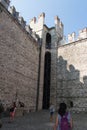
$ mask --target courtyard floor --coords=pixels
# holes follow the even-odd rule
[[[49,121],[49,112],[48,110],[45,110],[37,112],[32,112],[26,115],[20,117],[16,117],[14,121],[15,122],[9,123],[9,121],[8,123],[9,119],[8,117],[4,118],[2,118],[3,126],[1,129],[2,130],[53,130],[53,126],[55,121],[55,117],[54,116],[54,121],[52,122]],[[87,113],[74,113],[72,114],[73,120],[73,130],[87,130]]]

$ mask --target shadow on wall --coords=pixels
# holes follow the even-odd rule
[[[57,79],[58,83],[57,94],[58,97],[56,98],[60,100],[58,101],[61,102],[63,101],[67,103],[70,108],[82,108],[86,106],[87,104],[85,106],[85,104],[87,100],[86,96],[87,94],[87,76],[83,76],[83,82],[84,83],[80,82],[80,71],[77,69],[75,69],[74,65],[70,64],[70,66],[67,62],[67,60],[64,60],[62,56],[59,56],[58,61],[58,78],[57,76],[58,80]]]

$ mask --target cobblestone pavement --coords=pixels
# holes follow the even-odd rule
[[[55,121],[52,122],[49,121],[49,111],[44,111],[46,110],[42,111],[30,113],[27,115],[25,115],[21,117],[16,117],[14,121],[15,122],[9,123],[8,124],[9,118],[2,118],[3,126],[1,129],[2,130],[53,130],[53,126]],[[87,113],[81,113],[77,114],[72,114],[73,118],[73,126],[74,124],[73,130],[87,130]],[[54,119],[55,120],[55,116]]]

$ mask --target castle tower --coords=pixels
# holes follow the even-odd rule
[[[45,49],[44,64],[44,86],[43,101],[43,108],[47,109],[48,107],[49,109],[50,103],[51,103],[55,105],[56,107],[56,102],[57,86],[57,66],[58,46],[60,40],[62,40],[63,36],[63,25],[62,23],[56,15],[55,20],[55,27],[48,28],[45,24],[44,26],[43,37],[43,45]]]
[[[40,39],[42,39],[42,41],[40,50],[39,69],[40,67],[39,71],[39,75],[40,75],[39,79],[38,83],[39,81],[38,95],[39,95],[37,100],[37,104],[38,108],[41,108],[41,105],[44,109],[48,109],[50,105],[50,103],[53,103],[56,107],[56,95],[57,79],[57,61],[58,45],[60,40],[62,40],[63,36],[63,25],[59,18],[57,17],[59,16],[56,16],[54,22],[55,22],[55,26],[51,28],[48,28],[45,24],[45,14],[43,13],[39,15],[38,19],[37,21],[35,16],[32,20],[31,18],[30,24],[29,24],[32,29],[32,31],[36,33],[38,36],[39,34]],[[41,100],[43,100],[42,104],[41,104]],[[43,95],[43,97],[40,96]]]
[[[40,45],[38,50],[39,52],[39,59],[38,63],[39,61],[38,72],[38,77],[37,81],[38,79],[37,90],[37,94],[36,105],[37,103],[36,109],[39,110],[37,109],[42,109],[42,105],[43,95],[43,84],[44,80],[43,82],[44,72],[44,56],[45,50],[44,45],[42,40],[43,38],[43,33],[44,23],[45,17],[45,13],[43,13],[39,15],[37,20],[35,16],[34,18],[30,20],[30,24],[29,22],[30,28],[31,28],[33,33],[37,33],[35,34],[38,35],[39,39],[39,45]]]

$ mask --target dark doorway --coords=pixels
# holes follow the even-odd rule
[[[44,73],[44,82],[43,95],[43,109],[48,109],[49,108],[50,98],[50,78],[51,64],[51,53],[50,52],[46,52],[45,56],[45,60]]]

